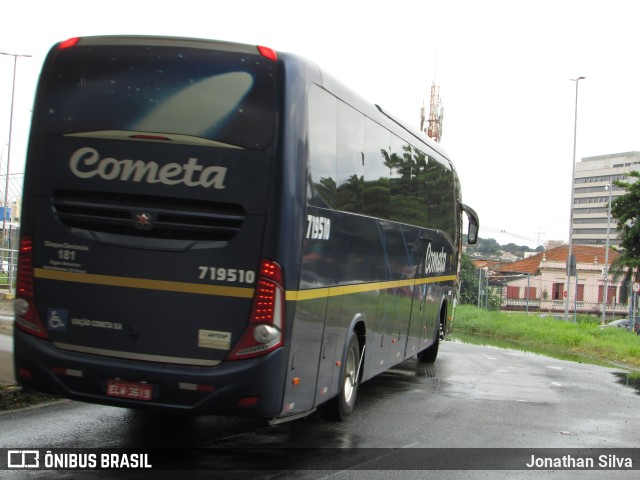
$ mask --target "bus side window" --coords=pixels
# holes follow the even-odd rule
[[[309,134],[308,143],[309,155],[310,181],[313,187],[312,197],[308,199],[309,203],[314,206],[335,208],[337,194],[336,173],[336,158],[338,127],[337,122],[338,102],[336,98],[315,85],[310,89],[308,98],[309,106]]]
[[[364,133],[364,116],[359,112],[343,102],[339,102],[338,109],[337,173],[337,196],[336,209],[361,214],[364,210],[364,179],[363,175],[364,161],[363,153]]]
[[[390,132],[368,118],[365,121],[364,156],[364,213],[371,216],[383,218],[389,218],[390,193],[389,186],[389,167],[386,163],[386,159],[385,154],[388,150],[390,141]]]

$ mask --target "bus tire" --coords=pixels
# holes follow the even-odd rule
[[[357,377],[360,360],[360,348],[356,332],[351,332],[351,334],[345,356],[340,385],[340,389],[338,395],[319,407],[319,410],[323,418],[336,421],[344,421],[353,411],[356,400],[359,381]]]
[[[417,354],[417,357],[420,363],[433,363],[436,361],[438,353],[440,340],[443,332],[444,325],[440,321],[439,325],[439,329],[436,333],[434,342],[431,346]]]

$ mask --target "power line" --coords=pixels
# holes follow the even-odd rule
[[[524,240],[532,242],[538,242],[538,239],[507,231],[508,230],[501,229],[491,228],[493,227],[482,226],[482,230],[485,231],[490,231],[507,235]]]

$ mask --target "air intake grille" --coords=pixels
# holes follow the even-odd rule
[[[158,197],[87,192],[60,191],[55,193],[52,201],[55,213],[60,222],[67,227],[96,232],[166,239],[221,241],[230,240],[241,228],[246,214],[240,205],[180,199],[167,199]]]

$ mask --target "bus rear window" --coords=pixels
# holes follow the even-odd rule
[[[273,138],[275,116],[275,63],[257,55],[224,51],[178,47],[129,45],[125,46],[79,46],[55,52],[52,61],[44,71],[37,121],[43,133],[56,135],[106,131],[145,132],[193,136],[253,150],[264,150]]]

